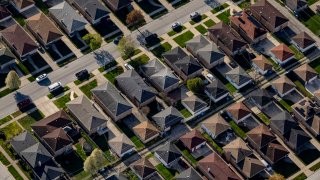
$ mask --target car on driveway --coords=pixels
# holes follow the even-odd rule
[[[115,45],[118,45],[120,41],[122,38],[122,36],[117,36],[119,37],[116,37],[113,41]]]
[[[200,13],[196,12],[194,12],[190,14],[190,18],[193,20],[199,19],[201,17]]]
[[[177,30],[178,28],[182,28],[180,27],[182,26],[180,22],[176,22],[174,23],[173,23],[171,27],[172,27],[173,30]]]
[[[133,70],[134,69],[132,65],[126,63],[125,65],[124,63],[125,68],[128,70]]]
[[[84,69],[85,70],[82,70],[76,73],[75,75],[79,81],[80,80],[88,79],[90,75],[89,74],[88,70]]]
[[[36,79],[36,80],[38,83],[48,78],[47,74],[43,74],[39,75]]]

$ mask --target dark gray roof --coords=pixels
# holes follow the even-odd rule
[[[232,81],[238,85],[242,85],[242,84],[247,82],[251,80],[251,78],[242,68],[238,66],[238,67],[235,68],[226,73],[226,76],[230,78]]]
[[[181,70],[186,76],[190,75],[200,70],[201,68],[202,70],[202,67],[196,60],[193,56],[187,56],[175,62],[175,66],[177,66],[177,68]]]
[[[69,33],[77,30],[84,27],[87,23],[87,21],[76,11],[66,2],[65,1],[63,2],[50,8],[49,11],[56,19],[62,23],[69,32]]]
[[[183,103],[190,109],[194,112],[195,112],[203,108],[205,108],[208,104],[196,96],[195,95],[191,95],[193,96],[190,96],[182,100]]]
[[[92,130],[100,126],[105,123],[106,123],[107,119],[99,112],[95,106],[87,97],[83,95],[84,96],[80,96],[68,103],[67,104],[68,109],[71,111],[86,129],[86,130],[90,132]]]
[[[64,170],[60,167],[57,166],[53,160],[46,162],[41,168],[37,168],[37,169],[36,173],[40,175],[41,180],[49,180],[60,179],[61,176],[62,178],[64,174]]]
[[[53,157],[51,155],[43,145],[39,142],[27,148],[20,153],[32,168],[38,167],[38,166],[40,167],[47,162],[51,160],[52,160]]]
[[[309,135],[305,133],[300,127],[296,127],[291,129],[289,137],[286,137],[286,138],[289,142],[294,148],[295,149],[297,149],[304,145],[312,138],[308,136]]]
[[[26,131],[22,133],[15,137],[11,140],[11,144],[14,150],[19,154],[20,154],[20,152],[33,145],[37,143],[37,142],[34,138],[29,132]]]
[[[265,167],[263,163],[258,159],[257,158],[245,157],[244,161],[241,163],[240,163],[242,167],[241,166],[242,171],[245,175],[246,177],[250,178],[256,175],[265,169]]]
[[[174,145],[169,142],[167,142],[167,143],[155,151],[155,153],[157,153],[161,158],[163,160],[168,164],[180,158],[181,156],[180,152],[176,149],[175,145]]]
[[[210,43],[203,35],[199,35],[190,40],[185,43],[186,44],[186,48],[187,48],[194,52],[195,53],[200,49],[210,44]]]
[[[195,168],[190,167],[189,168],[183,171],[179,174],[176,176],[175,177],[176,180],[201,180],[204,178],[200,178],[202,177],[196,172],[197,171],[193,169]]]
[[[124,7],[129,5],[132,1],[130,0],[103,0],[107,2],[108,2],[109,5],[113,7],[111,8],[113,8],[117,10],[118,10]]]
[[[16,58],[11,51],[7,48],[4,48],[0,49],[0,66],[9,62],[14,62]]]
[[[167,59],[167,60],[173,64],[177,61],[186,57],[187,56],[188,56],[186,52],[181,48],[179,46],[163,54],[162,56]]]
[[[89,15],[92,20],[96,20],[106,16],[109,12],[106,7],[101,4],[100,1],[96,0],[74,0],[74,2],[78,4],[83,10],[84,11]]]
[[[210,95],[216,99],[220,98],[220,97],[225,95],[225,94],[229,93],[229,92],[221,81],[217,79],[214,79],[211,83],[206,86],[205,89]]]
[[[154,115],[152,118],[161,129],[163,130],[166,128],[170,127],[175,124],[179,122],[184,119],[181,113],[175,108],[171,106],[167,108]]]
[[[250,96],[254,101],[256,103],[263,107],[264,106],[271,102],[273,99],[273,97],[266,91],[268,90],[262,89],[257,89],[257,90],[253,92]]]
[[[218,48],[216,45],[211,43],[204,47],[198,50],[197,55],[207,62],[208,64],[212,64],[219,60],[225,56]]]
[[[293,119],[289,113],[285,111],[281,111],[281,112],[274,116],[270,118],[271,122],[271,126],[272,125],[277,128],[277,130],[281,132],[282,134],[282,135],[288,132],[293,128],[297,126],[298,126],[297,122],[293,120]]]
[[[130,99],[134,99],[138,101],[140,103],[142,103],[156,96],[156,91],[145,83],[135,70],[129,70],[116,77],[116,82],[121,89]]]
[[[119,92],[113,85],[112,83],[108,82],[91,90],[92,94],[94,94],[95,98],[99,98],[97,99],[115,116],[117,116],[133,108],[132,107],[127,101]]]

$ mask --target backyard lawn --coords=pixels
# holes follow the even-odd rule
[[[320,162],[318,162],[318,163],[314,165],[311,167],[310,168],[311,171],[318,171],[316,170],[320,169]]]
[[[174,176],[174,174],[173,174],[161,163],[157,165],[156,168],[159,173],[162,177],[164,177],[165,180],[171,180]]]
[[[23,127],[30,132],[31,128],[30,126],[34,123],[44,118],[44,117],[43,113],[39,110],[35,110],[37,111],[34,111],[18,120],[18,121],[21,125]]]
[[[281,99],[281,100],[278,101],[282,106],[284,108],[289,112],[291,113],[293,111],[291,106],[285,101]]]
[[[0,160],[3,165],[8,166],[10,163],[6,157],[4,156],[2,152],[0,152]]]
[[[185,42],[189,41],[190,40],[194,37],[194,34],[190,31],[188,31],[174,38],[174,41],[181,47],[185,47]]]
[[[97,81],[96,79],[90,82],[85,85],[81,86],[79,89],[89,98],[91,98],[92,95],[91,90],[95,88],[96,86],[97,88]]]
[[[196,166],[197,164],[197,160],[188,152],[189,151],[185,149],[185,150],[182,151],[182,154],[191,162],[193,166]]]
[[[295,55],[295,59],[299,60],[303,58],[304,56],[294,45],[290,45],[289,48],[293,51]]]
[[[229,82],[225,84],[226,88],[232,93],[230,94],[235,94],[233,93],[237,92],[237,89]]]
[[[203,137],[207,140],[208,143],[209,141],[209,145],[210,144],[221,154],[223,154],[223,150],[210,136],[206,133],[202,133]]]
[[[146,54],[142,54],[142,55],[130,61],[129,64],[135,68],[135,69],[139,68],[139,66],[146,64],[147,64],[150,59]]]
[[[258,113],[260,114],[257,114],[260,119],[265,123],[263,124],[269,125],[270,123],[270,121],[266,115],[262,113]]]
[[[201,25],[196,26],[195,29],[202,34],[204,34],[208,31],[207,30],[204,26],[200,24]]]
[[[298,89],[303,95],[308,97],[311,98],[314,96],[308,91],[306,89],[302,83],[300,81],[296,80],[295,82],[294,80],[294,83],[297,87]]]
[[[224,23],[229,24],[230,9],[227,10],[217,15],[217,18],[224,22]]]
[[[123,73],[124,71],[122,67],[118,66],[117,68],[105,74],[104,75],[105,78],[109,80],[112,84],[115,84],[115,78],[119,75]]]
[[[164,43],[157,47],[151,50],[151,51],[156,57],[161,58],[163,53],[164,53],[172,49],[172,46],[167,42]]]

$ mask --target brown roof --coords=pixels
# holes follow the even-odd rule
[[[295,55],[293,51],[286,45],[282,43],[282,44],[279,45],[271,49],[271,51],[275,56],[277,58],[282,61],[284,61],[294,56]]]
[[[287,149],[280,144],[274,143],[269,143],[269,145],[267,147],[266,152],[264,152],[265,154],[272,162],[276,162],[281,159],[289,153]]]
[[[193,130],[180,137],[180,140],[184,145],[186,147],[191,151],[191,149],[206,141],[201,134],[200,131],[196,130]]]
[[[32,0],[13,0],[14,4],[20,9],[22,9],[34,4],[34,1]]]
[[[310,37],[306,32],[302,32],[298,34],[293,37],[292,38],[293,41],[297,44],[298,44],[299,47],[304,48],[305,48],[315,43],[315,40]]]
[[[318,74],[311,66],[310,67],[307,63],[305,64],[304,64],[294,70],[294,71],[303,81],[307,82],[313,78],[319,75]]]
[[[265,125],[260,125],[256,127],[248,132],[247,133],[247,137],[251,139],[259,148],[263,147],[275,139],[275,137],[269,130]]]
[[[242,167],[242,171],[245,175],[246,177],[250,178],[256,175],[265,169],[265,167],[261,161],[255,158],[246,157],[243,163]]]
[[[54,152],[59,150],[64,147],[73,143],[73,141],[65,132],[62,128],[59,128],[47,134],[42,137],[43,139],[49,146]]]
[[[265,20],[274,28],[275,28],[289,21],[286,17],[271,4],[266,0],[260,0],[250,6],[251,11],[253,11],[255,12],[261,16],[263,17],[261,18]]]
[[[133,130],[139,137],[141,139],[144,141],[149,140],[149,138],[151,138],[158,134],[159,132],[154,125],[150,124],[152,123],[148,121],[145,121],[141,123],[134,127],[133,126]]]
[[[287,76],[283,75],[281,76],[277,79],[272,82],[272,86],[280,93],[283,94],[289,91],[294,88],[295,88],[295,85]]]
[[[252,17],[250,16],[245,12],[244,12],[240,15],[242,16],[230,16],[229,18],[233,24],[234,24],[238,27],[242,29],[251,40],[253,40],[267,33],[267,31],[263,28],[258,26],[257,23],[252,22],[254,21]]]
[[[224,152],[232,156],[234,161],[237,163],[241,161],[246,157],[252,154],[252,152],[246,144],[242,139],[238,137],[238,138],[234,140],[228,144],[223,147]]]
[[[208,179],[228,180],[237,180],[241,179],[235,172],[231,170],[225,161],[215,152],[214,152],[209,155],[205,157],[198,162],[198,166],[199,168],[205,175]]]
[[[42,13],[39,13],[27,19],[27,24],[30,29],[39,36],[41,37],[42,41],[46,44],[58,39],[63,36],[61,32],[59,30],[49,19],[46,15]]]
[[[224,132],[230,128],[230,125],[218,114],[216,114],[210,117],[205,121],[202,124],[208,129],[216,136]]]
[[[144,178],[156,172],[155,168],[147,158],[142,158],[142,159],[133,164],[132,167],[137,174],[141,177]]]
[[[6,7],[2,6],[0,6],[0,20],[1,20],[10,16],[11,16],[11,14],[7,9]]]
[[[272,66],[271,62],[268,61],[267,58],[262,55],[261,55],[259,56],[258,56],[252,60],[253,63],[257,65],[260,69],[264,71],[268,70],[272,70],[273,64]]]
[[[22,56],[23,56],[32,51],[38,48],[37,44],[35,42],[30,36],[20,25],[16,24],[13,25],[1,31],[2,36],[7,40],[10,45],[14,47],[19,55]]]
[[[251,113],[250,109],[246,108],[248,107],[246,106],[241,102],[236,102],[238,103],[235,103],[227,108],[227,112],[229,112],[232,116],[238,120],[246,116]]]

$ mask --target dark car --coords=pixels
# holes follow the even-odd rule
[[[90,75],[89,76],[89,72],[85,69],[84,70],[80,70],[82,71],[76,73],[75,75],[79,81],[80,80],[88,79]]]
[[[118,45],[120,41],[122,38],[122,36],[117,36],[119,37],[116,37],[113,41],[115,45]]]
[[[17,103],[17,105],[20,111],[21,110],[26,109],[28,106],[32,104],[32,102],[30,98],[27,98]]]

